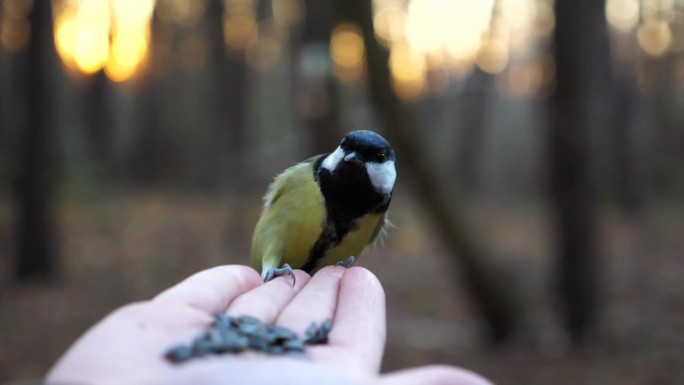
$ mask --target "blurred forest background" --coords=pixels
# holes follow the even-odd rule
[[[40,377],[75,338],[113,309],[128,302],[147,298],[198,270],[221,264],[248,263],[249,244],[267,184],[280,170],[313,154],[331,151],[347,131],[364,128],[380,132],[392,142],[397,154],[399,179],[390,216],[396,225],[382,245],[369,250],[359,262],[377,274],[388,296],[388,342],[383,371],[436,362],[469,367],[502,384],[624,384],[684,383],[684,32],[684,0],[198,0],[0,0],[0,382]]]

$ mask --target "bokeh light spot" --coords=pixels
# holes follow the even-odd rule
[[[605,7],[606,7],[606,18],[610,25],[617,30],[623,32],[628,32],[635,28],[639,20],[639,4],[637,0],[607,0]]]
[[[495,38],[489,38],[484,41],[477,54],[476,61],[479,68],[485,72],[492,74],[496,74],[499,73],[505,69],[509,58],[509,53],[507,45],[501,39]]]
[[[389,60],[389,65],[392,76],[392,85],[395,92],[401,97],[405,99],[415,99],[422,95],[425,89],[427,65],[425,58],[421,53],[415,50],[406,44],[397,44],[392,47]]]
[[[672,39],[671,31],[667,22],[655,20],[646,20],[639,28],[637,34],[637,38],[640,46],[643,51],[652,56],[661,56],[667,51],[671,43]]]
[[[10,18],[3,16],[2,20],[0,20],[0,46],[5,49],[16,52],[22,50],[28,45],[30,38],[30,24],[27,18],[23,17],[19,18]]]
[[[337,26],[333,31],[331,39],[330,48],[331,55],[334,66],[333,71],[334,76],[342,83],[348,85],[357,83],[362,77],[364,73],[365,63],[365,47],[360,28],[354,24],[348,23],[344,23]]]

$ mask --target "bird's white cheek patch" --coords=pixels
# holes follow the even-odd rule
[[[338,166],[340,162],[345,156],[344,152],[339,146],[335,151],[327,156],[322,162],[321,167],[325,168],[331,172],[335,170]]]
[[[389,194],[393,189],[396,178],[396,170],[394,161],[387,161],[381,164],[377,163],[366,163],[366,169],[372,185],[379,192],[385,194]]]

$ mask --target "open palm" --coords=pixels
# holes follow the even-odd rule
[[[486,384],[486,380],[466,371],[449,367],[437,366],[408,370],[382,376],[378,375],[385,342],[385,298],[381,285],[373,274],[362,268],[326,267],[312,277],[301,271],[296,271],[296,286],[289,277],[281,277],[263,284],[256,270],[243,266],[234,265],[218,267],[200,272],[160,294],[152,300],[128,305],[115,311],[81,337],[58,362],[48,375],[47,383],[147,384],[152,383],[175,384],[195,383],[210,384],[372,384]],[[180,365],[171,364],[163,358],[164,351],[179,343],[187,343],[210,325],[216,314],[221,312],[236,316],[251,315],[266,323],[275,323],[303,335],[310,323],[333,319],[333,327],[327,345],[308,346],[304,356],[269,356],[257,353],[234,356],[203,357]]]

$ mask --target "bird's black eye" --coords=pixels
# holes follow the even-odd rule
[[[342,150],[346,150],[348,146],[346,138],[342,140],[339,146]]]
[[[377,152],[374,157],[374,161],[377,163],[381,163],[385,162],[386,158],[386,153],[384,152]]]

